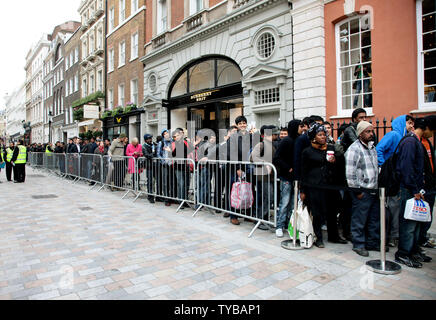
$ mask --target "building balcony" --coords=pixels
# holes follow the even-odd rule
[[[104,53],[104,49],[102,47],[98,47],[98,49],[97,47],[94,53],[96,55],[100,55]]]
[[[84,23],[83,23],[80,29],[82,32],[86,31],[89,26],[87,22],[86,22]]]
[[[100,8],[94,13],[94,17],[97,18],[101,16],[102,14],[103,16],[104,10],[101,8]]]
[[[184,23],[186,24],[186,28],[188,32],[193,30],[199,27],[204,24],[204,19],[203,14],[204,16],[205,11],[202,11],[185,20]]]
[[[96,56],[95,52],[92,52],[88,55],[87,60],[91,62],[92,61],[96,58]]]
[[[233,0],[233,8],[236,9],[245,5],[251,2],[253,2],[253,0]]]
[[[88,19],[87,24],[90,25],[96,21],[96,18],[93,16],[92,16]]]
[[[152,39],[152,44],[153,48],[157,48],[163,45],[167,42],[167,32],[164,33]]]
[[[89,63],[88,62],[85,58],[82,62],[81,60],[81,63],[80,63],[82,67],[87,67],[85,66]]]

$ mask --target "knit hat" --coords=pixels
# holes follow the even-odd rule
[[[326,134],[326,130],[324,126],[316,122],[313,122],[308,131],[308,136],[310,140],[310,141],[314,140],[316,136],[319,132],[324,131]]]
[[[357,136],[359,137],[363,131],[365,131],[368,127],[372,126],[372,124],[366,121],[362,121],[358,123],[357,128]]]
[[[147,140],[152,138],[154,137],[150,134],[145,134],[144,136],[144,140]]]
[[[166,129],[164,129],[163,131],[162,129],[161,136],[164,137],[165,132],[170,132]]]
[[[128,136],[124,133],[121,133],[118,138],[121,139],[125,138]]]

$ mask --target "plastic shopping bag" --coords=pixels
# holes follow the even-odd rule
[[[308,211],[307,206],[304,206],[302,201],[299,198],[296,211],[295,209],[291,216],[288,228],[288,232],[291,239],[293,239],[294,227],[294,217],[295,211],[297,214],[297,225],[296,236],[297,240],[300,240],[300,245],[305,248],[311,248],[313,244],[315,237],[313,227],[312,220]]]
[[[422,200],[416,200],[413,198],[407,201],[404,213],[404,218],[408,220],[412,220],[422,222],[430,222],[431,220],[431,214],[430,207],[428,203]]]
[[[233,183],[231,193],[231,204],[232,208],[237,209],[248,209],[252,206],[254,198],[253,196],[251,183],[249,183],[244,181],[241,181]]]

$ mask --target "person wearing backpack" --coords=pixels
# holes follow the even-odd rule
[[[386,160],[390,158],[396,149],[402,138],[409,132],[413,130],[414,123],[415,119],[409,115],[401,115],[392,121],[392,131],[387,133],[378,144],[376,148],[379,167],[382,167]],[[387,245],[394,248],[398,243],[399,225],[400,203],[400,195],[386,196],[386,225]]]
[[[177,186],[177,197],[181,204],[183,200],[188,200],[188,194],[190,183],[190,172],[189,165],[187,161],[183,161],[175,160],[174,163]],[[193,145],[185,139],[184,132],[182,128],[178,128],[171,134],[174,138],[174,142],[172,142],[172,152],[171,154],[173,158],[188,159],[188,157],[194,150],[194,145]],[[186,204],[179,209],[183,209],[188,207]]]
[[[427,124],[424,118],[419,118],[415,120],[414,131],[409,133],[399,145],[398,152],[398,158],[396,164],[396,171],[400,180],[400,187],[401,209],[399,218],[399,237],[398,250],[395,254],[395,261],[412,268],[422,268],[422,262],[430,262],[431,258],[425,255],[420,247],[418,242],[420,233],[421,222],[403,218],[407,200],[413,198],[416,200],[425,200],[424,183],[424,156],[423,147],[420,141],[424,134]]]

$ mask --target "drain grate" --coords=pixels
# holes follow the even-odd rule
[[[53,194],[49,194],[47,195],[33,195],[32,198],[35,199],[52,199],[57,198],[59,197]]]
[[[78,209],[82,211],[89,211],[94,209],[90,207],[89,207],[79,207]]]

